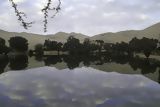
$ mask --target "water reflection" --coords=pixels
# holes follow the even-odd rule
[[[6,67],[9,67],[10,70],[23,70],[23,69],[39,67],[46,66],[52,66],[56,67],[60,69],[66,69],[64,68],[74,69],[78,67],[86,66],[87,67],[92,67],[96,69],[98,69],[102,71],[111,72],[115,71],[120,73],[133,74],[142,73],[140,74],[146,75],[153,80],[154,80],[160,83],[160,60],[152,59],[147,59],[139,57],[134,57],[122,55],[111,55],[107,54],[109,55],[91,55],[85,56],[81,55],[77,56],[72,55],[63,55],[59,56],[55,55],[49,56],[41,56],[29,57],[29,59],[27,55],[16,56],[8,59],[7,57],[3,59],[1,59],[0,64],[0,69],[1,73],[8,70],[9,69],[5,70]],[[152,73],[153,75],[154,73],[154,77],[150,77]]]
[[[8,62],[8,57],[4,56],[1,58],[0,59],[0,74],[4,72],[6,67],[7,66],[9,61]]]
[[[92,68],[79,68],[72,70],[67,69],[61,70],[57,70],[56,68],[46,67],[34,69],[18,72],[17,71],[13,72],[7,72],[1,75],[0,76],[0,105],[3,107],[118,107],[160,107],[160,95],[156,93],[160,93],[160,85],[150,80],[145,77],[138,75],[133,75],[119,74],[114,72],[110,73],[106,73]]]
[[[45,58],[44,61],[46,66],[49,66],[54,65],[58,63],[62,62],[62,58],[59,56],[49,56]]]
[[[9,58],[9,63],[10,61],[9,65],[10,69],[15,70],[21,70],[26,68],[27,66],[28,68],[28,56],[26,55],[19,55]]]

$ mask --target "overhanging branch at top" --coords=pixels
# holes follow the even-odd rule
[[[47,32],[47,28],[48,20],[47,21],[48,15],[48,11],[52,10],[55,11],[55,12],[51,18],[54,18],[61,8],[61,0],[58,0],[58,5],[55,7],[51,7],[52,1],[53,0],[48,0],[48,2],[46,6],[42,9],[42,11],[44,14],[44,22],[43,20],[44,24],[44,32]]]
[[[16,16],[18,17],[18,19],[21,23],[24,28],[27,29],[32,26],[30,25],[34,23],[32,22],[27,22],[23,19],[28,17],[26,15],[25,13],[18,10],[17,5],[13,0],[9,0],[11,3],[13,8],[14,8]]]
[[[45,5],[44,7],[41,11],[43,12],[44,16],[44,22],[43,20],[44,24],[44,32],[47,32],[48,16],[50,15],[48,15],[49,11],[54,11],[54,13],[51,18],[54,18],[61,9],[61,0],[58,0],[58,5],[53,7],[51,7],[51,5],[53,1],[54,0],[48,0],[46,7]],[[27,22],[23,19],[28,17],[26,15],[24,12],[19,11],[17,5],[14,1],[15,0],[9,0],[11,3],[13,8],[14,8],[16,16],[18,17],[18,19],[21,23],[24,28],[24,29],[28,29],[33,23],[34,22]]]

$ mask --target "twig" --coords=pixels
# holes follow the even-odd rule
[[[56,11],[52,17],[50,18],[53,18],[57,15],[55,14],[59,14],[58,13],[61,8],[60,9],[61,4],[61,0],[58,0],[58,5],[57,6],[52,8],[50,7],[52,2],[52,0],[48,0],[48,2],[46,6],[42,9],[42,11],[44,14],[44,22],[43,20],[44,24],[44,32],[47,32],[48,16],[48,12],[49,10],[53,10]]]
[[[21,23],[24,28],[24,29],[28,29],[30,27],[32,27],[30,26],[34,23],[32,22],[25,22],[23,18],[23,17],[27,18],[26,14],[24,12],[20,12],[17,7],[17,5],[13,0],[9,0],[12,4],[13,9],[14,8],[16,16],[18,17],[18,19]]]

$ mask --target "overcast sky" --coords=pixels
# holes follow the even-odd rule
[[[62,0],[62,9],[60,13],[53,19],[49,19],[48,30],[47,34],[51,34],[62,31],[65,32],[73,32],[82,33],[90,36],[101,33],[108,32],[115,32],[124,30],[139,29],[143,29],[149,26],[158,22],[160,22],[160,0]],[[28,30],[24,30],[20,25],[14,12],[14,10],[11,6],[9,0],[0,0],[0,29],[17,32],[30,32],[35,33],[44,34],[43,31],[43,14],[41,10],[47,1],[48,0],[13,0],[18,3],[18,8],[22,11],[26,13],[28,17],[26,20],[31,21],[35,21],[35,24]],[[52,12],[50,12],[50,15],[52,15]]]

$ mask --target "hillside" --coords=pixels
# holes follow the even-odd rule
[[[130,41],[133,37],[142,38],[142,37],[153,38],[158,39],[160,34],[160,23],[158,23],[154,25],[147,28],[143,30],[133,30],[123,31],[115,33],[105,33],[93,36],[93,37],[90,38],[93,40],[104,40],[106,42],[110,42],[112,43],[124,41],[126,42]]]
[[[77,33],[67,33],[61,32],[51,35],[42,35],[29,33],[21,32],[23,33],[9,32],[1,30],[0,30],[0,37],[6,40],[7,41],[11,38],[9,37],[19,36],[23,37],[27,39],[29,43],[29,48],[33,49],[35,45],[40,43],[43,44],[46,39],[48,39],[61,42],[66,42],[68,37],[72,35],[73,36],[76,38],[80,39],[82,42],[86,37],[87,39],[87,36]],[[8,42],[6,42],[7,44],[8,46]]]
[[[160,38],[160,23],[158,23],[154,25],[142,30],[133,30],[123,31],[115,33],[110,33],[112,32],[106,33],[105,33],[93,36],[94,37],[90,37],[91,40],[102,40],[106,42],[110,42],[112,43],[124,41],[126,42],[130,41],[133,37],[142,38],[142,37],[153,38],[157,39]],[[13,32],[9,32],[2,30],[0,30],[0,37],[5,39],[7,41],[11,38],[10,37],[16,36],[20,36],[26,38],[29,42],[29,48],[33,49],[35,45],[39,43],[43,44],[46,39],[55,40],[53,41],[63,42],[63,43],[67,41],[67,39],[69,36],[73,36],[78,39],[82,42],[85,38],[89,38],[89,37],[80,33],[76,33],[72,32],[72,33],[59,32],[55,34],[45,35],[36,34],[30,33],[24,33],[26,32],[19,33]],[[9,42],[5,42],[7,43]]]
[[[73,33],[71,33],[59,32],[53,35],[47,35],[48,38],[52,40],[55,40],[59,42],[64,42],[62,43],[66,42],[69,36],[73,36],[78,39],[82,42],[85,38],[89,38],[88,36],[78,33],[71,32]]]

